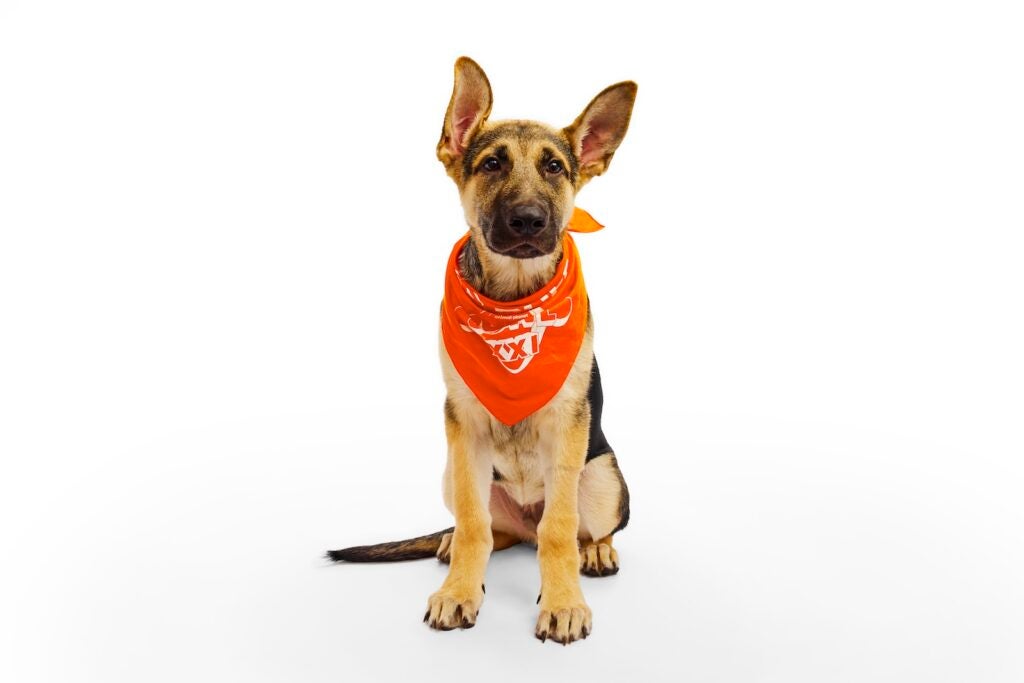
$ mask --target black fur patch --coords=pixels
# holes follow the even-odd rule
[[[613,451],[604,434],[601,425],[601,415],[603,407],[603,393],[598,365],[595,354],[592,369],[591,380],[587,395],[587,399],[591,407],[591,419],[589,444],[585,463],[599,456],[607,454],[613,459],[613,468],[619,480],[620,488],[620,498],[618,507],[620,520],[616,528],[610,533],[615,534],[625,528],[628,523],[630,514],[629,501],[629,491]]]
[[[588,451],[584,462],[588,462],[596,457],[612,451],[601,427],[601,418],[603,406],[603,394],[599,370],[595,355],[592,368],[590,383],[588,390],[587,399],[591,409],[591,418]]]
[[[458,257],[458,261],[459,270],[463,277],[476,286],[480,283],[483,277],[483,268],[475,245],[473,241],[469,240],[463,248]]]

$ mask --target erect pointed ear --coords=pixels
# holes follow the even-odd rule
[[[637,90],[637,84],[632,81],[625,81],[610,86],[597,95],[575,121],[563,130],[572,142],[579,164],[581,180],[585,181],[604,172],[607,168],[614,153],[621,142],[627,130]]]
[[[453,93],[446,112],[440,140],[437,147],[438,158],[448,167],[462,156],[469,142],[482,125],[490,113],[492,105],[492,94],[489,82],[484,72],[478,64],[468,57],[462,56],[455,62],[454,84]]]

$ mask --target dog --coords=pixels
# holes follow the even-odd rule
[[[474,627],[483,599],[485,570],[491,553],[524,542],[537,547],[541,578],[536,638],[567,644],[589,636],[593,617],[581,591],[579,575],[606,576],[619,572],[619,560],[611,538],[629,523],[629,491],[601,425],[603,398],[600,375],[593,349],[593,323],[569,229],[587,231],[588,214],[575,208],[575,196],[586,183],[606,170],[628,127],[638,86],[633,81],[622,81],[602,90],[570,125],[560,129],[533,120],[489,120],[493,92],[483,69],[469,57],[460,57],[455,63],[454,85],[435,152],[458,188],[469,231],[451,252],[441,313],[440,357],[447,394],[444,413],[448,452],[442,487],[444,502],[455,518],[454,527],[408,540],[328,551],[331,560],[354,562],[395,561],[434,556],[451,565],[442,587],[430,596],[424,621],[438,630]]]

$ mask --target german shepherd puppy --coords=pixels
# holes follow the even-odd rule
[[[602,390],[593,348],[593,325],[588,305],[584,338],[564,384],[545,406],[510,427],[494,418],[463,381],[443,343],[439,346],[447,395],[444,410],[448,450],[442,497],[455,519],[454,527],[414,539],[329,551],[330,560],[357,562],[407,560],[434,555],[451,566],[445,582],[429,599],[424,621],[439,630],[474,627],[484,596],[485,572],[490,553],[523,542],[537,546],[542,582],[535,636],[567,644],[590,635],[593,617],[580,588],[579,575],[605,576],[617,573],[620,564],[611,537],[628,524],[630,496],[615,456],[601,429]],[[574,209],[576,194],[590,179],[604,172],[627,130],[637,89],[633,81],[618,82],[599,93],[570,125],[561,129],[530,120],[488,121],[493,97],[487,76],[473,60],[463,56],[455,62],[454,85],[436,154],[457,186],[471,235],[457,258],[459,272],[479,293],[500,302],[517,300],[539,290],[554,277],[563,254],[562,237]]]

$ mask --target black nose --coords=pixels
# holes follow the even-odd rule
[[[509,208],[507,215],[507,223],[512,232],[522,236],[531,236],[540,232],[546,227],[548,219],[548,212],[539,204],[521,204]]]

